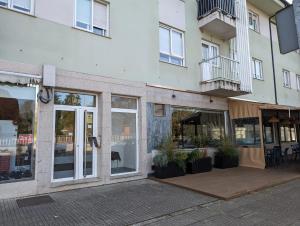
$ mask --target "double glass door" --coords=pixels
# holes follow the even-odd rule
[[[55,113],[54,155],[53,168],[53,180],[68,180],[81,179],[89,177],[96,177],[96,149],[97,143],[96,124],[97,126],[96,117],[96,109],[89,107],[65,106],[55,106]]]

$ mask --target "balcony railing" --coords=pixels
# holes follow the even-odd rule
[[[207,82],[211,81],[222,80],[231,82],[236,83],[240,83],[239,73],[238,72],[239,62],[230,58],[222,56],[218,56],[205,60],[203,60],[200,64],[202,75],[201,83],[202,82]]]
[[[224,14],[228,15],[235,18],[236,14],[235,13],[235,0],[198,0],[198,20],[215,11],[220,11]]]

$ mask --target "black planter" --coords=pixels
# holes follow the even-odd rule
[[[178,166],[175,162],[171,162],[165,167],[155,167],[154,170],[154,176],[160,179],[172,178],[173,177],[184,176],[185,174],[184,170]]]
[[[222,169],[238,167],[239,165],[239,157],[237,156],[233,156],[219,155],[215,155],[214,162],[214,167],[217,168]]]
[[[204,157],[206,158],[199,159],[193,162],[187,162],[186,167],[186,172],[190,174],[194,174],[199,173],[208,172],[212,170],[212,161],[211,157]]]

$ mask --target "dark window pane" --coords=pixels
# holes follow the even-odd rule
[[[112,108],[130,109],[137,109],[137,100],[136,98],[132,98],[119,96],[112,96]]]
[[[162,117],[165,116],[165,105],[161,104],[154,104],[154,115],[158,117]]]

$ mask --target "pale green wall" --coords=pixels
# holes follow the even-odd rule
[[[217,39],[208,34],[202,34],[199,29],[197,18],[197,1],[186,1],[186,31],[185,36],[186,68],[159,62],[159,29],[158,0],[145,1],[135,0],[110,0],[110,33],[111,39],[102,37],[70,27],[8,10],[0,8],[0,59],[15,61],[39,65],[44,64],[52,64],[62,69],[118,78],[135,81],[141,81],[154,84],[189,90],[199,91],[200,71],[199,63],[202,59],[201,46],[201,40],[205,39],[220,45],[220,54],[228,55],[229,47],[228,43]]]
[[[208,34],[202,33],[199,28],[197,17],[197,5],[196,1],[185,1],[186,7],[186,30],[185,35],[186,67],[182,67],[161,62],[159,64],[161,84],[170,85],[174,87],[185,88],[192,90],[199,90],[199,84],[201,76],[199,62],[203,61],[202,60],[202,39],[212,42],[220,46],[220,55],[229,56],[229,42],[218,39]]]
[[[257,101],[265,103],[270,103],[275,104],[275,98],[273,80],[273,75],[271,55],[270,39],[256,32],[249,30],[250,42],[250,48],[251,56],[263,61],[263,69],[264,81],[253,79],[253,94],[248,95],[240,97],[250,100]],[[278,43],[274,41],[274,54],[276,75],[277,89],[278,103],[282,105],[296,106],[300,107],[300,92],[294,89],[288,89],[283,87],[283,79],[282,70],[285,69],[289,70],[292,72],[300,74],[300,55],[296,53],[291,53],[284,55],[280,55]],[[291,74],[292,77],[296,75]]]

